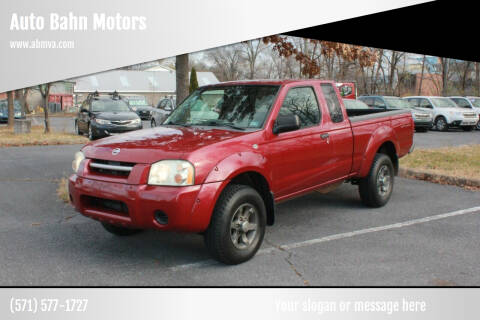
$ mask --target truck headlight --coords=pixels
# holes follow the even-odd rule
[[[148,185],[176,186],[188,186],[194,184],[194,167],[190,162],[182,160],[162,160],[151,165],[148,180]]]
[[[72,168],[75,173],[78,171],[81,161],[85,159],[84,153],[80,151],[75,153],[74,159],[72,163]]]
[[[102,125],[111,124],[111,121],[110,120],[100,119],[95,119],[96,123],[97,123]]]

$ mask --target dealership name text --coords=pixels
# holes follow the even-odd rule
[[[113,15],[108,15],[104,13],[93,13],[90,20],[88,16],[74,15],[71,11],[66,15],[61,15],[57,13],[50,13],[47,21],[49,30],[56,31],[84,31],[88,30],[101,31],[115,31],[138,30],[145,30],[147,27],[145,16],[130,16],[117,13]],[[19,15],[16,13],[12,13],[10,25],[10,30],[15,31],[36,31],[45,29],[47,19],[43,16],[32,13],[28,15]],[[92,22],[91,27],[89,22]]]

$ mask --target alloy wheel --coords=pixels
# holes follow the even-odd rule
[[[234,214],[233,214],[230,226],[230,232],[231,240],[234,246],[239,249],[243,250],[248,248],[256,241],[254,241],[257,235],[257,227],[259,220],[257,209],[252,205],[248,203],[244,203],[238,207]]]

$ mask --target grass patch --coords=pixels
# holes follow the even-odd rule
[[[400,160],[400,166],[404,168],[419,170],[430,173],[456,177],[458,178],[473,179],[480,180],[480,145],[468,145],[470,146],[446,147],[434,149],[418,149]]]
[[[59,199],[66,203],[69,203],[68,183],[68,179],[64,177],[62,178],[61,178],[58,184],[57,191],[57,195]]]
[[[89,140],[85,137],[70,133],[60,132],[52,132],[45,135],[43,126],[32,126],[30,134],[14,134],[13,129],[9,129],[5,127],[0,128],[0,147],[21,146],[46,145],[73,144],[85,144]]]

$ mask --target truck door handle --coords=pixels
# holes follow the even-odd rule
[[[327,133],[323,133],[325,134],[321,134],[320,137],[325,140],[326,139],[330,138],[329,137],[329,134]]]

